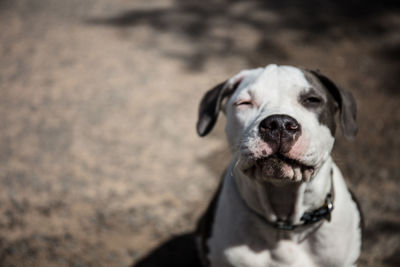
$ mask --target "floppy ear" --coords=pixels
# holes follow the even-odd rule
[[[217,85],[213,88],[208,91],[203,97],[200,104],[199,109],[199,115],[197,123],[197,131],[198,135],[202,137],[206,135],[211,131],[217,120],[222,100],[225,92],[227,88],[226,85],[226,81]]]
[[[215,124],[217,120],[222,103],[225,97],[231,95],[238,86],[248,71],[243,71],[228,80],[217,85],[213,88],[208,91],[203,97],[200,103],[199,110],[199,115],[197,123],[197,131],[198,135],[202,137],[207,135],[211,131]]]
[[[356,136],[358,129],[357,123],[356,122],[356,118],[357,108],[355,99],[351,93],[345,89],[335,83],[327,77],[317,71],[311,71],[320,81],[328,90],[333,96],[336,102],[338,103],[340,111],[340,122],[342,130],[346,138],[352,139]]]

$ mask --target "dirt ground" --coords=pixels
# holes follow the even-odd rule
[[[0,0],[0,266],[132,266],[154,249],[162,250],[164,242],[183,241],[208,203],[229,156],[224,137],[222,117],[211,135],[203,139],[196,136],[195,127],[198,101],[206,90],[243,69],[267,65],[271,63],[296,65],[320,70],[353,92],[359,103],[359,135],[352,143],[338,135],[334,156],[363,207],[366,222],[365,241],[359,266],[400,266],[400,111],[400,6],[397,1],[375,1],[368,5],[362,0],[313,1],[277,0],[265,1],[195,0],[67,0]]]

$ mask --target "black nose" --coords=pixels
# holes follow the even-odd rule
[[[301,133],[301,127],[299,123],[293,118],[289,116],[285,115],[271,115],[260,122],[259,127],[259,133],[262,139],[270,145],[274,152],[279,151],[284,152],[288,152],[292,146],[297,140]]]

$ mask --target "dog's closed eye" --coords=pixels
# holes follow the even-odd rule
[[[234,103],[235,106],[252,106],[253,104],[252,100],[250,99],[246,99],[248,100],[239,100]]]

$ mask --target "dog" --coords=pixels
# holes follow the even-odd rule
[[[347,187],[340,171],[330,155],[334,144],[336,127],[335,116],[339,119],[344,136],[350,139],[355,138],[358,128],[356,122],[356,103],[353,95],[319,72],[290,66],[279,66],[272,64],[265,67],[242,71],[207,92],[200,103],[197,131],[200,136],[206,136],[216,123],[220,109],[227,115],[226,135],[233,156],[220,185],[206,212],[199,221],[196,232],[198,248],[204,266],[221,267],[230,266],[253,267],[282,266],[335,266],[340,267],[355,266],[361,250],[361,212],[356,201]]]

